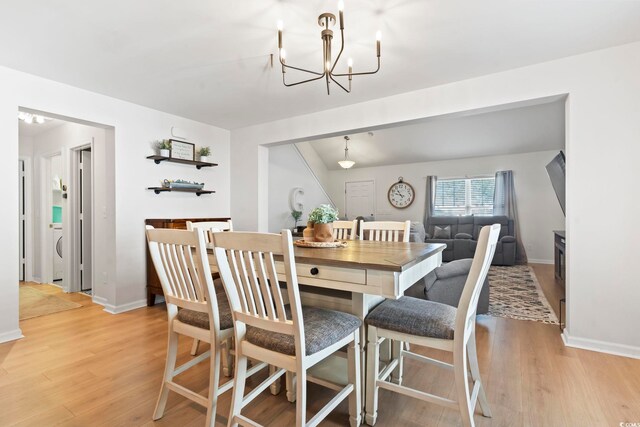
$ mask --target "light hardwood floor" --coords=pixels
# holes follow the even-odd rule
[[[41,426],[176,426],[187,427],[204,425],[205,410],[174,393],[170,396],[165,417],[154,423],[151,419],[162,376],[166,343],[166,316],[163,304],[113,316],[104,312],[100,306],[91,304],[85,307],[20,322],[25,339],[0,345],[0,425]],[[493,414],[491,419],[476,415],[477,426],[617,426],[622,422],[640,422],[640,361],[565,347],[560,338],[558,327],[539,323],[481,316],[478,323],[478,350],[481,370]],[[381,390],[378,426],[459,426],[461,421],[457,412],[407,398]],[[274,397],[265,392],[251,404],[246,414],[266,425],[275,426],[293,425],[296,406],[287,402],[284,393]],[[453,377],[450,372],[406,360],[404,377],[407,384],[454,398]],[[557,307],[557,297],[563,293],[554,284],[552,266],[535,265],[536,274],[552,306]],[[206,393],[208,370],[207,363],[181,375],[183,382]],[[308,388],[309,414],[313,413],[331,398],[331,393],[311,383]],[[321,425],[327,426],[348,426],[348,410],[345,402]],[[227,392],[219,401],[217,419],[219,426],[226,425],[230,396]],[[181,360],[187,360],[191,342],[185,339],[181,346]],[[261,377],[250,381],[248,387],[255,386]],[[436,351],[429,351],[431,355],[442,356]],[[64,295],[69,299],[79,295]]]

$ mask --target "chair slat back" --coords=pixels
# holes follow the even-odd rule
[[[214,325],[215,332],[219,330],[219,318],[217,302],[210,268],[207,257],[204,230],[198,228],[193,231],[170,229],[156,229],[151,226],[147,226],[146,231],[149,248],[152,260],[161,283],[170,315],[177,313],[177,307],[179,307],[210,314],[210,325]]]
[[[355,240],[356,236],[357,220],[351,221],[333,221],[333,235],[334,239],[341,240]]]
[[[231,219],[226,221],[203,221],[197,222],[187,221],[186,224],[187,230],[193,230],[197,228],[201,228],[205,230],[205,236],[207,244],[212,242],[212,233],[220,231],[233,231],[233,227]]]
[[[367,222],[360,220],[360,240],[403,242],[409,242],[410,230],[410,221],[373,221]]]
[[[457,331],[464,331],[464,342],[473,330],[479,296],[484,282],[488,273],[496,248],[501,226],[497,223],[490,226],[484,226],[480,232],[476,249],[471,267],[458,305],[456,318],[456,338],[463,336],[463,334],[458,334]]]
[[[290,230],[283,230],[281,234],[256,233],[244,232],[215,233],[213,237],[214,251],[219,272],[227,293],[233,314],[237,337],[243,337],[245,324],[276,332],[295,336],[296,355],[304,356],[304,333],[300,298],[294,260],[292,239]],[[275,256],[283,257],[286,280],[286,291],[291,310],[291,319],[286,315],[285,302],[276,269]]]

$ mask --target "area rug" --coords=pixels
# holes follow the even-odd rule
[[[19,288],[19,319],[22,320],[33,318],[82,307],[82,305],[62,299],[54,295],[47,294],[29,286],[21,285]]]
[[[489,315],[513,319],[535,321],[550,324],[558,324],[558,319],[545,296],[531,267],[524,265],[516,266],[491,266],[488,274],[490,287]]]

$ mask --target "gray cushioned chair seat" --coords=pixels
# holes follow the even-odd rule
[[[357,317],[347,313],[331,310],[303,306],[302,310],[304,322],[305,346],[306,355],[310,355],[322,350],[340,341],[361,326],[361,322]],[[253,344],[270,350],[289,355],[295,355],[295,342],[293,336],[269,331],[255,327],[247,326],[246,339]],[[291,318],[290,306],[286,304],[287,319]]]
[[[233,327],[233,321],[230,306],[221,281],[219,278],[214,281],[220,321],[220,329],[223,330],[228,329]],[[177,319],[182,322],[190,325],[204,329],[209,329],[209,321],[208,314],[206,313],[185,309],[180,309],[178,312]]]
[[[366,318],[366,323],[379,328],[418,336],[453,340],[456,312],[456,308],[435,302],[409,297],[402,297],[397,300],[386,300],[375,308]]]

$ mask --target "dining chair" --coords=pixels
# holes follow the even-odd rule
[[[271,384],[287,372],[295,373],[296,399],[296,426],[315,426],[322,420],[341,402],[348,397],[351,427],[357,427],[361,422],[360,384],[359,329],[362,323],[357,317],[347,313],[301,305],[294,257],[291,230],[283,230],[281,234],[235,232],[214,234],[214,251],[217,265],[224,285],[228,295],[232,313],[236,340],[234,385],[228,426],[257,426],[256,422],[242,415],[242,409]],[[341,385],[309,376],[307,370],[347,345],[348,372],[347,385]],[[307,380],[335,390],[337,394],[306,423]],[[247,358],[259,360],[274,366],[272,373],[259,385],[255,387],[245,396],[244,391],[247,372]],[[283,270],[277,270],[276,258],[283,259]],[[278,271],[283,272],[286,282],[279,282]]]
[[[378,404],[378,392],[380,388],[461,411],[463,426],[473,427],[475,407],[478,402],[484,417],[492,417],[481,380],[477,357],[475,333],[477,303],[483,283],[487,275],[495,250],[500,230],[500,224],[482,227],[469,275],[457,308],[435,302],[409,297],[402,297],[397,300],[387,300],[370,312],[366,319],[368,333],[367,354],[366,408],[365,422],[372,426],[376,423]],[[405,357],[453,370],[457,400],[453,400],[413,389],[402,385],[403,358]],[[453,365],[402,349],[380,372],[379,353],[379,346],[385,339],[401,342],[406,342],[453,353]],[[386,380],[394,370],[400,371],[397,384]],[[470,393],[468,370],[471,374],[472,388]]]
[[[205,233],[205,240],[208,245],[212,242],[212,233],[220,231],[233,231],[232,219],[225,221],[186,221],[186,226],[187,230],[191,231],[195,229],[202,229]],[[222,356],[223,374],[227,377],[231,376],[232,368],[232,360],[229,356],[229,352],[233,345],[232,338],[229,338],[229,340],[222,350]],[[199,340],[194,338],[191,351],[191,355],[196,355],[199,347]],[[216,293],[224,293],[221,281],[217,280],[214,280],[214,286],[216,289]],[[217,273],[213,274],[214,279],[218,277]]]
[[[352,221],[333,221],[333,235],[334,239],[341,240],[355,240],[357,235],[356,233],[357,223],[357,219]]]
[[[364,221],[360,220],[359,237],[360,240],[404,242],[409,242],[410,230],[410,221]]]
[[[215,423],[215,415],[218,396],[233,387],[233,380],[219,386],[220,349],[233,334],[233,320],[230,307],[224,295],[216,295],[206,250],[205,235],[203,229],[192,231],[169,229],[155,229],[148,225],[146,231],[151,257],[162,286],[167,307],[168,323],[168,343],[165,369],[160,393],[153,416],[154,421],[163,417],[169,391],[175,392],[207,408],[206,425],[212,427]],[[207,397],[176,383],[174,377],[207,359],[210,358],[210,373],[208,393]],[[176,368],[179,334],[209,343],[212,348],[208,351]],[[267,366],[263,363],[253,366],[248,374],[249,376]]]

